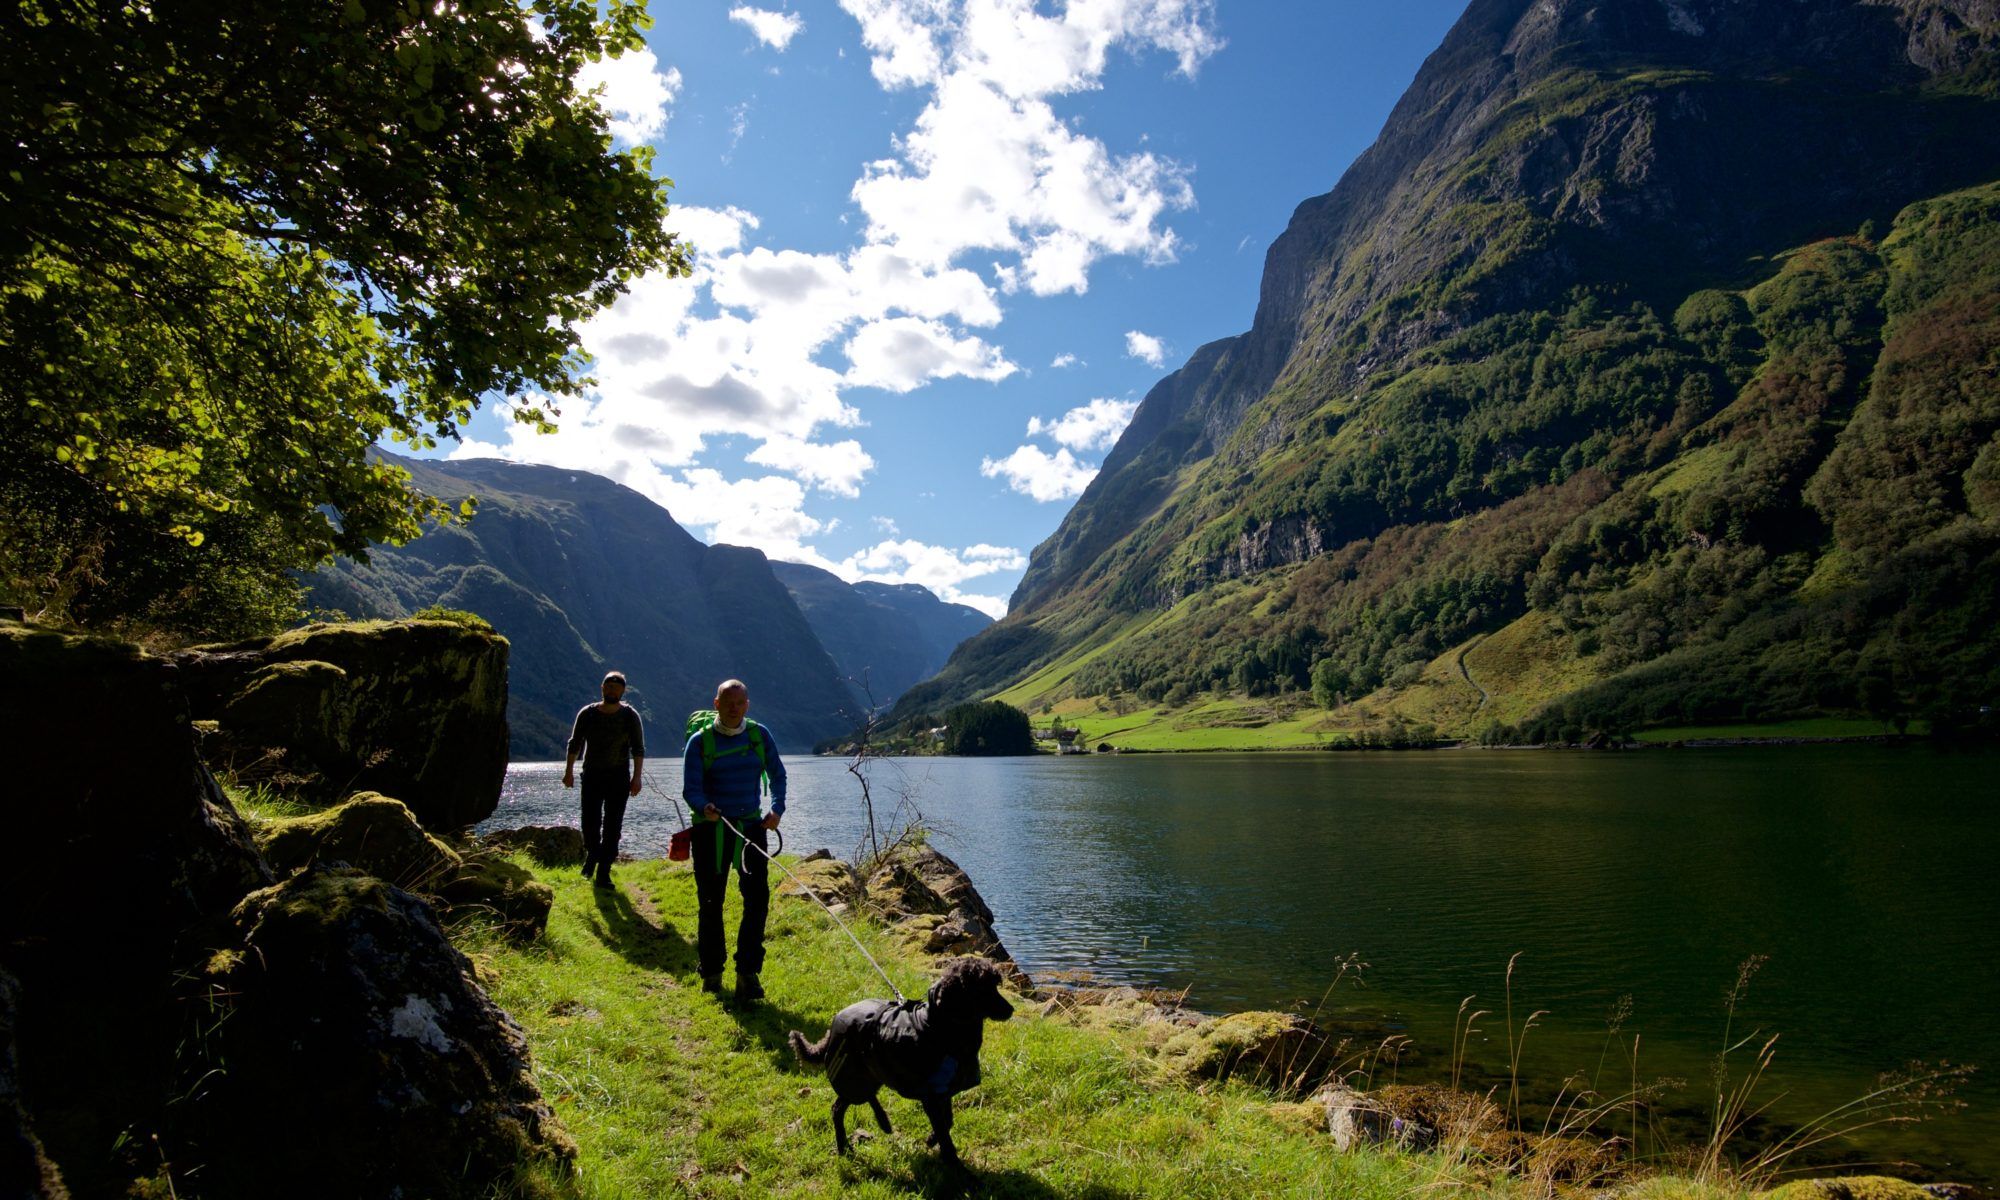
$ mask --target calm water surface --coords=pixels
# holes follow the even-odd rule
[[[1605,1015],[1624,994],[1633,999],[1624,1032],[1641,1034],[1640,1077],[1685,1077],[1680,1103],[1697,1106],[1722,1030],[1722,999],[1747,956],[1768,954],[1737,1024],[1783,1035],[1764,1094],[1788,1093],[1776,1113],[1807,1118],[1867,1090],[1877,1073],[1916,1060],[1971,1062],[1987,1070],[1959,1092],[1969,1109],[1865,1144],[1867,1154],[1917,1158],[1943,1176],[2000,1181],[2000,1034],[1991,1018],[2000,972],[1999,756],[1906,748],[1828,746],[1597,754],[1532,751],[889,760],[872,766],[878,811],[919,811],[988,899],[1007,947],[1030,973],[1082,969],[1121,982],[1189,989],[1189,1003],[1208,1010],[1321,1005],[1340,956],[1359,952],[1366,988],[1338,988],[1321,1013],[1387,1023],[1442,1061],[1460,999],[1500,1011],[1506,962],[1516,952],[1515,1011],[1551,1010],[1529,1037],[1525,1071],[1552,1092],[1572,1070],[1593,1071],[1606,1043]],[[791,759],[786,848],[852,854],[866,832],[858,789],[843,760]],[[490,827],[577,822],[557,764],[515,764]],[[673,803],[649,790],[628,815],[625,850],[658,855],[676,824]],[[1476,1065],[1505,1071],[1505,1035],[1496,1016],[1470,1050]],[[670,762],[656,783],[678,793],[678,767]]]

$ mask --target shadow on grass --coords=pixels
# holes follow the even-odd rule
[[[626,884],[609,888],[592,887],[591,891],[602,923],[593,930],[606,946],[635,966],[679,976],[693,974],[697,967],[696,949],[663,915],[657,925],[638,911],[626,891]]]
[[[775,1003],[769,998],[747,1005],[736,1002],[732,994],[726,994],[722,999],[724,1009],[738,1024],[746,1034],[755,1039],[778,1069],[793,1072],[802,1070],[788,1042],[788,1031],[798,1030],[814,1038],[824,1033],[824,1018],[809,1018]],[[811,1023],[815,1020],[821,1022],[817,1030]]]
[[[1032,1174],[1017,1169],[983,1170],[976,1167],[949,1168],[934,1158],[929,1161],[917,1163],[914,1170],[871,1172],[858,1160],[849,1169],[855,1173],[869,1175],[932,1200],[1004,1199],[1035,1200],[1064,1195],[1086,1200],[1127,1200],[1131,1193],[1100,1185],[1088,1185],[1079,1190],[1059,1192]]]

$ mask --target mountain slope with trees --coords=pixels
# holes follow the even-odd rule
[[[1974,0],[1664,0],[1656,5],[1475,0],[1392,113],[1379,139],[1328,194],[1302,204],[1270,253],[1251,331],[1204,347],[1149,394],[1094,483],[1032,560],[1007,618],[966,645],[939,677],[907,693],[897,712],[910,717],[981,695],[1072,714],[1146,706],[1191,725],[1303,719],[1308,742],[1413,726],[1444,734],[1544,739],[1662,724],[1840,712],[1953,721],[2000,691],[2000,492],[2000,91],[2000,16]]]
[[[512,642],[508,716],[516,758],[560,758],[576,709],[596,696],[603,672],[623,669],[631,682],[628,698],[646,719],[652,757],[677,755],[687,712],[708,706],[718,681],[737,676],[752,687],[753,713],[791,751],[851,728],[862,716],[837,667],[760,550],[703,543],[682,529],[665,509],[631,489],[585,472],[491,460],[423,461],[394,459],[424,494],[453,503],[476,494],[479,512],[471,521],[441,525],[403,546],[376,546],[365,564],[341,559],[307,580],[312,603],[356,617],[397,617],[434,605],[477,612]]]

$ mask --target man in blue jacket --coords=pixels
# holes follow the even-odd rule
[[[714,702],[717,718],[713,728],[695,734],[687,741],[683,764],[683,798],[697,818],[691,849],[698,896],[697,951],[704,992],[720,992],[725,953],[723,906],[729,874],[737,873],[743,908],[735,952],[737,1001],[747,1003],[765,996],[760,983],[768,902],[767,831],[777,828],[785,808],[786,774],[770,731],[747,717],[749,702],[746,684],[732,678],[719,685]],[[769,779],[771,810],[767,816],[761,812],[762,780]],[[748,849],[729,827],[733,825],[754,849]]]

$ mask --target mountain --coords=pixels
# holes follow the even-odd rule
[[[490,460],[418,461],[387,456],[411,473],[413,487],[441,498],[479,497],[478,512],[467,524],[437,526],[403,547],[375,546],[366,565],[339,560],[307,580],[311,603],[358,617],[394,617],[433,605],[478,612],[512,643],[509,706],[511,752],[515,758],[560,758],[575,711],[595,697],[604,671],[622,669],[630,681],[628,699],[643,714],[654,758],[679,753],[686,713],[709,705],[718,681],[739,676],[751,687],[754,715],[774,731],[782,748],[799,750],[851,728],[860,715],[838,670],[762,552],[742,547],[705,545],[682,529],[664,508],[629,488],[584,472]]]
[[[960,643],[993,623],[987,615],[968,606],[944,602],[921,585],[866,582],[849,584],[830,572],[804,564],[772,562],[772,570],[787,589],[847,681],[860,709],[889,705],[909,687],[936,674]]]
[[[2000,12],[1985,0],[1474,0],[1335,189],[1302,204],[1270,250],[1251,329],[1203,347],[1148,394],[1095,480],[1031,561],[1006,618],[964,646],[941,675],[904,695],[899,716],[980,695],[1081,715],[1132,709],[1186,726],[1288,722],[1305,742],[1414,725],[1444,734],[1539,738],[1661,724],[1824,712],[1957,713],[2000,692],[2000,385]]]

